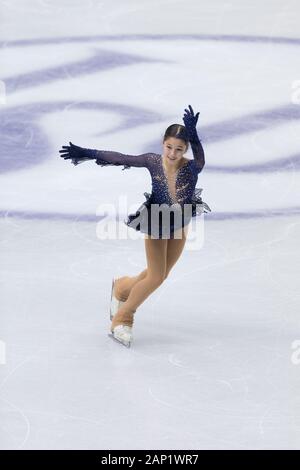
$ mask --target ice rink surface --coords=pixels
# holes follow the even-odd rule
[[[2,0],[0,4],[0,96],[1,156],[0,194],[1,266],[0,401],[1,405],[0,448],[10,449],[300,449],[299,214],[300,56],[299,1],[156,1]],[[122,219],[145,200],[142,192],[151,190],[151,178],[144,168],[100,167],[91,162],[76,166],[60,158],[58,150],[70,141],[83,147],[120,151],[124,153],[162,152],[162,135],[169,124],[182,122],[183,110],[190,103],[200,114],[197,128],[205,150],[206,164],[196,183],[213,212],[197,218],[183,254],[164,283],[142,304],[135,315],[134,340],[130,350],[109,339],[109,302],[112,276],[136,275],[146,267],[143,236],[126,227]],[[103,231],[104,221],[109,232]]]

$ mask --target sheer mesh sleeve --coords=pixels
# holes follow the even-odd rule
[[[95,160],[95,163],[102,166],[113,165],[122,165],[124,166],[123,170],[128,169],[132,166],[135,167],[144,167],[148,168],[149,157],[153,154],[149,153],[146,153],[138,155],[129,155],[114,151],[102,150],[91,149],[79,147],[72,144],[72,147],[68,147],[68,149],[64,151],[66,155],[72,155],[67,157],[71,159],[72,163],[75,165],[91,160]]]
[[[97,150],[95,154],[96,164],[103,166],[110,165],[124,165],[124,168],[122,170],[128,169],[131,167],[144,167],[148,168],[148,164],[150,153],[146,153],[138,155],[130,155],[121,153],[114,151],[101,150]]]
[[[205,157],[203,148],[200,140],[197,134],[196,132],[196,134],[190,142],[194,158],[195,163],[195,167],[198,172],[201,172],[205,164]]]

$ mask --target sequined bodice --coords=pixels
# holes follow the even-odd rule
[[[194,167],[193,160],[187,160],[186,163],[177,170],[174,175],[167,174],[166,170],[164,168],[162,155],[156,154],[150,154],[148,158],[148,165],[147,167],[150,172],[152,180],[152,202],[159,204],[165,203],[170,204],[178,203],[181,204],[187,203],[193,193],[198,177]]]

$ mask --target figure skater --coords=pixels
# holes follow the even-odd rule
[[[136,155],[129,155],[112,151],[88,149],[77,146],[70,142],[70,146],[62,146],[60,153],[62,158],[71,160],[74,165],[94,159],[96,164],[103,166],[110,165],[124,165],[123,170],[133,167],[147,168],[150,173],[152,181],[152,194],[144,193],[146,200],[134,214],[129,214],[125,223],[130,227],[144,234],[147,267],[135,277],[125,276],[112,280],[110,320],[112,320],[109,335],[126,346],[130,346],[133,338],[132,329],[136,310],[163,282],[168,276],[183,251],[191,218],[211,210],[207,204],[200,197],[203,188],[195,188],[199,174],[203,169],[205,161],[203,148],[196,129],[199,113],[195,114],[190,104],[189,109],[185,109],[183,118],[184,126],[180,124],[172,124],[166,129],[163,140],[163,154],[147,153]],[[184,155],[188,149],[190,142],[194,159],[186,159]]]

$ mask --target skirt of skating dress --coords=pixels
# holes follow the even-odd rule
[[[127,220],[124,221],[126,225],[136,230],[149,235],[153,238],[160,239],[170,239],[174,238],[174,232],[184,227],[190,222],[191,218],[201,214],[204,212],[212,212],[208,205],[204,202],[200,196],[203,188],[196,188],[189,203],[185,203],[182,207],[179,203],[170,205],[168,204],[154,204],[152,194],[145,192],[144,194],[146,201],[139,207],[135,213],[128,215]]]

